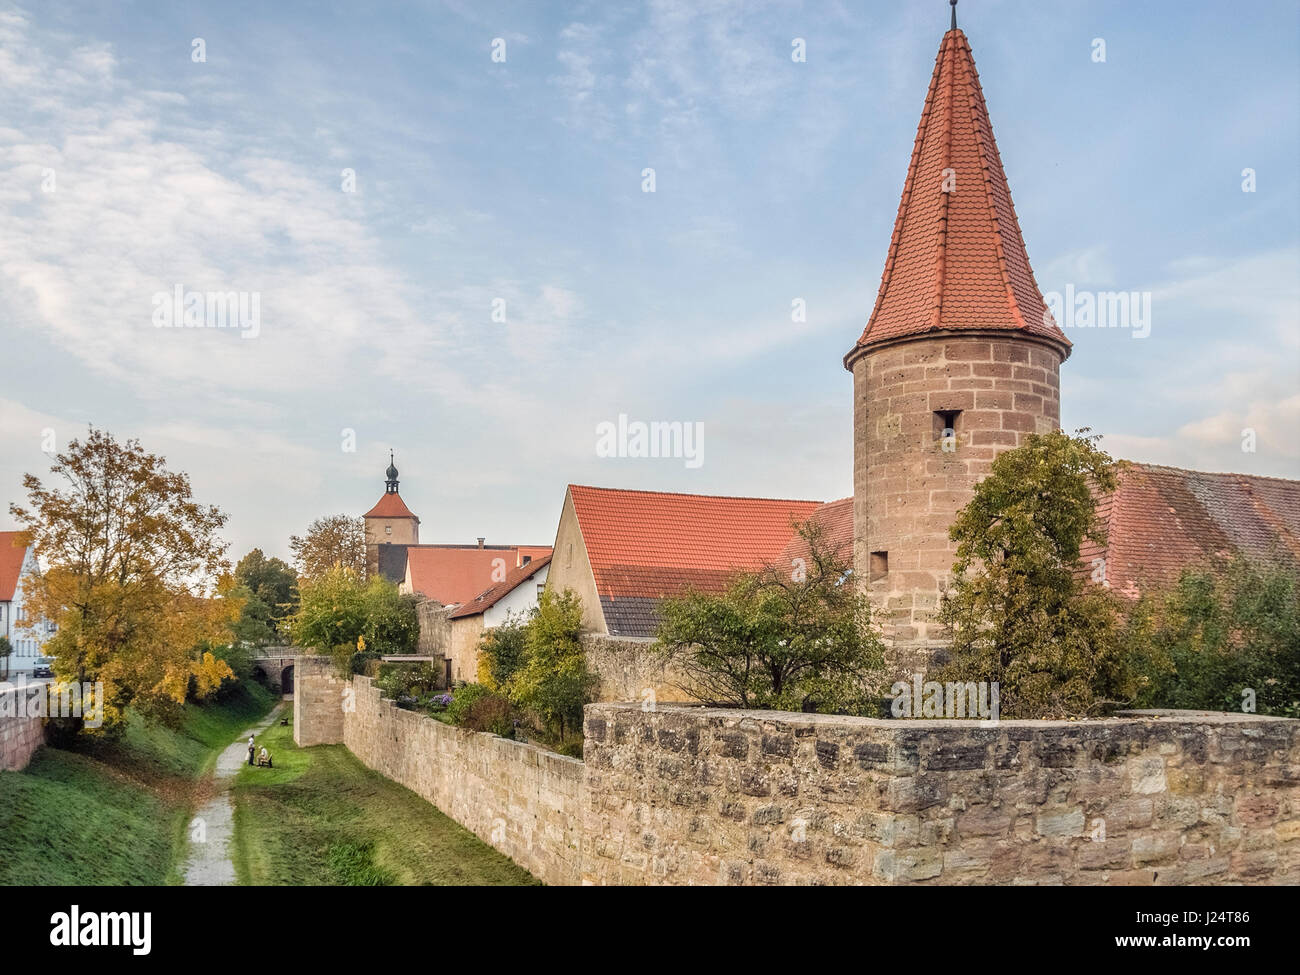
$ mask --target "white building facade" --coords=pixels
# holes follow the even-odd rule
[[[8,637],[13,651],[8,660],[9,676],[23,674],[30,677],[37,664],[48,662],[43,652],[44,644],[54,632],[54,625],[48,621],[32,618],[24,599],[24,583],[39,574],[33,548],[17,544],[19,532],[0,532],[0,635]],[[0,673],[4,673],[4,662],[0,660]]]

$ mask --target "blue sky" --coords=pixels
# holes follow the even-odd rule
[[[59,449],[91,423],[142,441],[191,474],[197,497],[226,509],[234,557],[256,545],[277,555],[316,515],[365,512],[380,495],[389,446],[396,448],[404,498],[422,519],[422,540],[551,543],[566,483],[829,500],[851,494],[851,379],[841,364],[874,301],[921,106],[948,15],[947,3],[676,3],[82,3],[0,4],[0,290],[0,501],[20,500],[20,473],[48,469],[41,436],[52,429]],[[1063,425],[1093,427],[1116,456],[1188,467],[1300,478],[1300,67],[1295,2],[1056,3],[966,0],[960,4],[1039,287],[1152,292],[1152,333],[1139,341],[1123,330],[1073,330],[1074,353],[1062,369]],[[261,333],[153,328],[151,296],[180,284],[189,290],[257,292]],[[704,462],[597,457],[595,425],[619,417],[704,423]],[[792,38],[806,39],[807,62],[790,60]],[[791,322],[792,299],[807,302],[807,322]],[[1255,453],[1240,449],[1245,427],[1257,431]],[[656,192],[641,192],[644,168],[655,169]],[[357,192],[342,192],[342,170],[355,171]],[[1245,168],[1256,171],[1256,192],[1241,191]],[[505,40],[505,63],[491,60],[493,39]],[[193,38],[203,38],[207,61],[192,60]],[[1105,39],[1106,62],[1093,61],[1094,38]],[[344,429],[356,431],[356,452],[342,450]]]

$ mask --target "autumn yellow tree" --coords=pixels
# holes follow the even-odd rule
[[[50,467],[55,484],[49,488],[36,475],[24,474],[27,505],[10,505],[10,513],[22,525],[44,570],[30,591],[32,613],[57,623],[57,631],[44,645],[58,680],[103,683],[103,730],[120,727],[128,705],[148,717],[172,717],[191,693],[202,699],[233,674],[226,663],[201,647],[229,642],[231,622],[239,615],[240,599],[222,598],[233,587],[223,541],[216,534],[227,518],[218,508],[195,503],[187,474],[167,470],[164,458],[146,452],[136,439],[119,443],[109,433],[91,428],[84,441],[73,440]]]
[[[299,577],[305,580],[317,580],[338,567],[354,571],[360,578],[366,575],[365,531],[363,518],[338,514],[317,519],[312,522],[304,536],[291,535],[290,544]]]

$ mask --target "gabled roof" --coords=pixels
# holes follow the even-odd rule
[[[1134,598],[1146,590],[1167,588],[1176,583],[1184,569],[1214,568],[1239,555],[1257,562],[1277,562],[1300,571],[1300,481],[1241,474],[1210,473],[1131,462],[1120,474],[1119,487],[1113,494],[1099,498],[1097,512],[1108,530],[1107,546],[1086,545],[1080,557],[1085,571],[1091,574],[1097,558],[1105,558],[1105,579],[1114,591]]]
[[[27,549],[23,541],[24,533],[16,531],[2,531],[0,535],[0,601],[13,601]]]
[[[792,523],[808,518],[821,504],[813,501],[726,497],[626,490],[570,485],[569,490],[610,635],[644,637],[652,635],[658,620],[658,600],[679,593],[688,586],[707,591],[720,591],[737,572],[755,570],[779,557],[792,536]]]
[[[503,561],[507,580],[525,555],[518,546],[486,546],[412,545],[405,548],[412,591],[445,605],[466,603],[495,586],[502,578]],[[530,551],[543,551],[549,554],[550,549],[528,545]]]
[[[858,344],[845,358],[846,367],[868,346],[942,330],[982,330],[1015,331],[1049,341],[1068,356],[1070,342],[1051,319],[1044,320],[1046,306],[1033,276],[968,41],[961,30],[953,28],[943,38],[924,105],[875,306]]]
[[[412,518],[416,517],[407,507],[397,492],[388,493],[386,492],[371,510],[362,517]]]
[[[531,579],[551,562],[551,555],[549,552],[513,570],[507,575],[506,579],[459,606],[449,614],[449,618],[453,619],[482,614],[521,585]]]

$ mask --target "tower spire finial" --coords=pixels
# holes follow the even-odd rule
[[[951,29],[957,29],[956,8],[958,0],[949,0],[951,8]]]
[[[390,464],[385,472],[386,476],[386,493],[394,494],[398,492],[398,471],[395,466],[393,451],[390,447]]]

